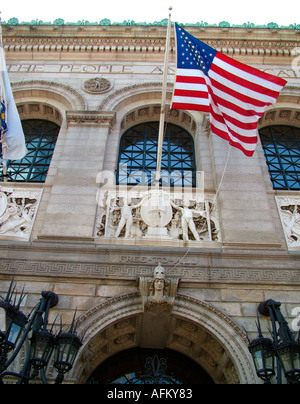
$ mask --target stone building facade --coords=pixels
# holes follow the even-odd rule
[[[7,290],[12,276],[20,289],[24,285],[28,294],[21,310],[28,313],[37,304],[42,289],[58,293],[59,303],[51,312],[51,322],[59,315],[69,325],[77,308],[78,330],[85,338],[68,382],[79,383],[94,380],[100,366],[114,360],[122,361],[122,354],[138,348],[162,355],[167,353],[193,359],[211,381],[217,384],[259,384],[248,348],[247,331],[251,339],[257,335],[255,320],[259,303],[267,299],[278,300],[290,325],[295,318],[295,309],[300,306],[300,186],[279,189],[271,181],[262,141],[251,159],[232,149],[228,159],[228,144],[221,139],[210,135],[208,116],[198,112],[167,110],[167,126],[177,131],[176,139],[183,135],[192,140],[194,161],[193,180],[182,188],[165,183],[160,188],[150,187],[142,178],[143,165],[131,171],[131,179],[139,178],[135,185],[122,182],[124,168],[121,157],[127,155],[127,165],[134,160],[136,150],[142,143],[138,141],[121,148],[122,138],[128,141],[149,126],[154,131],[159,120],[166,31],[164,26],[147,26],[3,25],[3,38],[7,65],[14,95],[22,121],[45,121],[56,125],[59,130],[50,166],[41,182],[21,180],[22,168],[11,166],[16,179],[0,183],[0,295]],[[288,81],[276,104],[268,108],[260,123],[260,129],[272,127],[296,128],[298,161],[293,170],[299,170],[300,78],[297,55],[300,37],[298,29],[259,28],[247,27],[224,27],[187,27],[188,31],[211,46],[238,60],[284,78]],[[175,39],[172,33],[167,98],[170,106],[175,72]],[[176,183],[177,168],[166,176]],[[268,319],[261,318],[263,329],[268,330]],[[142,150],[139,155],[150,157],[149,151]]]

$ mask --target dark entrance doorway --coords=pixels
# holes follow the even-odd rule
[[[111,357],[101,364],[93,373],[88,380],[86,384],[215,384],[210,376],[193,360],[175,351],[167,349],[161,350],[134,348],[119,353]]]

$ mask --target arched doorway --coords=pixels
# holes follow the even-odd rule
[[[131,349],[141,348],[154,349],[155,353],[168,349],[192,360],[209,375],[215,384],[255,384],[257,380],[251,356],[248,349],[248,342],[244,331],[231,319],[212,305],[194,298],[178,294],[175,300],[172,312],[168,313],[150,313],[144,312],[140,293],[132,293],[109,299],[80,316],[78,323],[78,332],[85,335],[84,344],[79,354],[71,377],[78,383],[86,383],[102,364],[108,363],[114,356]]]
[[[111,357],[103,363],[96,369],[88,380],[86,384],[214,384],[213,380],[201,366],[191,359],[181,353],[168,349],[155,350],[155,349],[132,348],[121,352]]]

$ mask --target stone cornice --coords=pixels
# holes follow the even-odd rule
[[[8,60],[12,52],[25,53],[38,52],[41,57],[43,52],[62,53],[76,52],[87,53],[117,53],[121,54],[140,53],[163,53],[165,48],[166,27],[158,26],[62,26],[48,26],[38,25],[33,27],[28,25],[3,26],[3,40]],[[212,27],[187,27],[190,33],[218,50],[233,56],[292,56],[293,49],[299,45],[299,39],[300,29],[271,29]],[[171,52],[174,52],[175,44],[174,34],[172,32]]]

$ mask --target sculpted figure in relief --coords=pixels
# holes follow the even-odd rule
[[[22,237],[26,237],[30,232],[37,204],[37,201],[26,203],[26,198],[16,198],[10,195],[8,197],[5,193],[1,192],[0,195],[0,235],[4,235]]]
[[[166,288],[168,287],[168,283],[165,276],[165,270],[159,263],[159,266],[155,268],[154,273],[154,279],[151,286],[150,287],[150,296],[148,300],[148,305],[150,302],[157,303],[167,303],[168,297],[164,295],[165,289]]]
[[[139,286],[143,301],[144,308],[146,311],[157,312],[170,312],[174,304],[178,286],[179,278],[175,278],[169,279],[166,278],[165,269],[159,264],[154,270],[154,274],[153,278],[147,278],[141,277],[139,281]]]
[[[294,205],[290,205],[286,207],[281,206],[281,214],[283,218],[283,221],[285,225],[285,230],[287,237],[289,241],[292,246],[299,246],[300,244],[300,206],[296,204]]]
[[[219,241],[218,221],[209,201],[199,201],[192,197],[187,199],[169,194],[161,190],[154,189],[145,193],[128,194],[124,192],[119,196],[111,194],[103,196],[99,205],[97,232],[97,236],[110,237],[128,239],[133,238],[161,240],[175,240],[194,241],[198,242],[205,241]]]
[[[204,216],[205,215],[205,211],[203,210],[199,211],[192,209],[189,208],[189,204],[185,201],[183,203],[183,207],[182,207],[175,205],[171,200],[171,205],[177,210],[181,212],[181,224],[182,228],[183,238],[184,242],[189,240],[188,231],[190,229],[196,241],[200,241],[200,237],[197,231],[193,218],[193,214],[196,214],[200,216]]]
[[[114,235],[115,238],[118,238],[125,225],[126,227],[125,238],[129,238],[131,235],[131,231],[133,223],[133,217],[132,210],[137,208],[141,205],[139,204],[134,206],[130,206],[130,201],[128,201],[127,197],[123,197],[123,206],[111,208],[111,211],[118,210],[122,211],[121,212],[121,218],[116,231]]]

